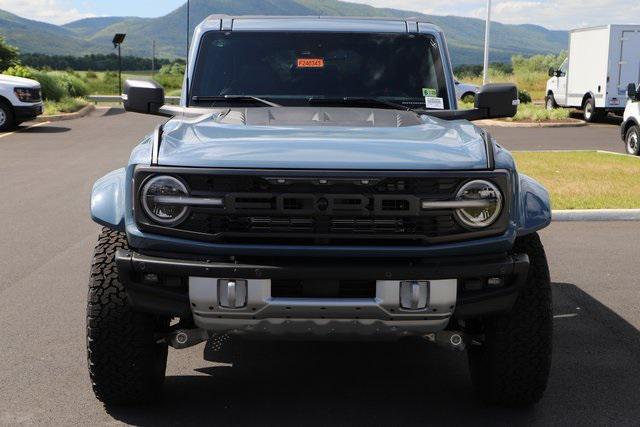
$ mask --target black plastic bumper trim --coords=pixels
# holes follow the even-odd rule
[[[142,311],[179,317],[190,316],[188,294],[166,290],[156,286],[137,283],[133,278],[137,272],[184,277],[211,277],[257,279],[288,279],[306,277],[317,279],[362,279],[381,280],[456,279],[502,276],[511,277],[510,284],[506,288],[470,293],[459,293],[455,317],[460,318],[477,317],[510,310],[521,286],[525,283],[529,265],[529,257],[523,254],[509,255],[493,258],[454,258],[435,261],[382,263],[344,261],[271,264],[247,264],[164,258],[146,255],[119,249],[116,254],[116,261],[121,280],[124,284],[133,307]]]
[[[15,116],[18,121],[27,121],[35,118],[43,113],[43,108],[44,108],[42,104],[37,104],[32,106],[13,106],[14,110]]]

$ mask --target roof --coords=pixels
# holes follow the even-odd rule
[[[440,31],[438,27],[428,22],[422,22],[417,18],[369,17],[307,16],[244,16],[210,15],[199,26],[202,31],[222,30],[259,31],[323,31],[368,32],[396,32],[401,33],[427,31]]]

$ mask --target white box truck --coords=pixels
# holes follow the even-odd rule
[[[551,69],[546,91],[546,105],[548,109],[560,107],[577,108],[584,110],[584,119],[589,122],[597,121],[609,112],[622,114],[627,102],[627,90],[629,83],[640,83],[640,25],[609,25],[575,30],[570,32],[568,57],[558,70]]]

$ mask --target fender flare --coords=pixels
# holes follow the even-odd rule
[[[549,193],[542,185],[532,178],[523,174],[519,174],[519,196],[518,200],[519,208],[519,217],[517,233],[518,237],[530,234],[546,227],[551,223],[552,217],[551,205]]]
[[[586,93],[585,94],[582,99],[581,102],[580,108],[584,108],[586,102],[589,98],[593,99],[594,103],[594,108],[598,108],[597,105],[597,99],[594,93],[590,91]]]
[[[125,232],[125,199],[126,168],[122,168],[113,171],[98,180],[94,185],[92,190],[90,207],[92,220],[97,223],[117,231]]]

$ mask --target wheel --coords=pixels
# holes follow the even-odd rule
[[[169,320],[146,314],[135,312],[128,305],[126,292],[119,278],[114,258],[117,248],[128,248],[125,234],[104,228],[100,235],[93,258],[89,288],[87,315],[87,347],[89,371],[94,393],[98,399],[107,405],[133,404],[150,402],[158,398],[165,376],[168,348],[167,344],[158,342],[156,334],[168,328]]]
[[[583,109],[583,116],[585,121],[591,123],[596,122],[601,119],[602,115],[601,111],[596,108],[594,98],[588,98],[585,102]]]
[[[549,94],[545,99],[545,108],[548,110],[553,110],[557,108],[558,108],[558,106],[553,95],[554,94]]]
[[[627,131],[625,136],[626,150],[628,154],[635,155],[640,155],[640,126],[631,126]]]
[[[468,355],[472,380],[478,397],[489,403],[510,406],[521,406],[533,404],[541,399],[546,388],[551,363],[552,347],[552,325],[553,321],[550,277],[545,252],[538,235],[534,234],[517,240],[514,250],[518,253],[526,253],[530,259],[530,267],[525,285],[521,291],[511,313],[478,322],[474,327],[484,338],[479,340],[479,345],[474,345],[469,348]]]
[[[15,119],[14,114],[12,109],[9,105],[4,102],[0,102],[0,132],[5,132],[14,129],[15,125]]]

